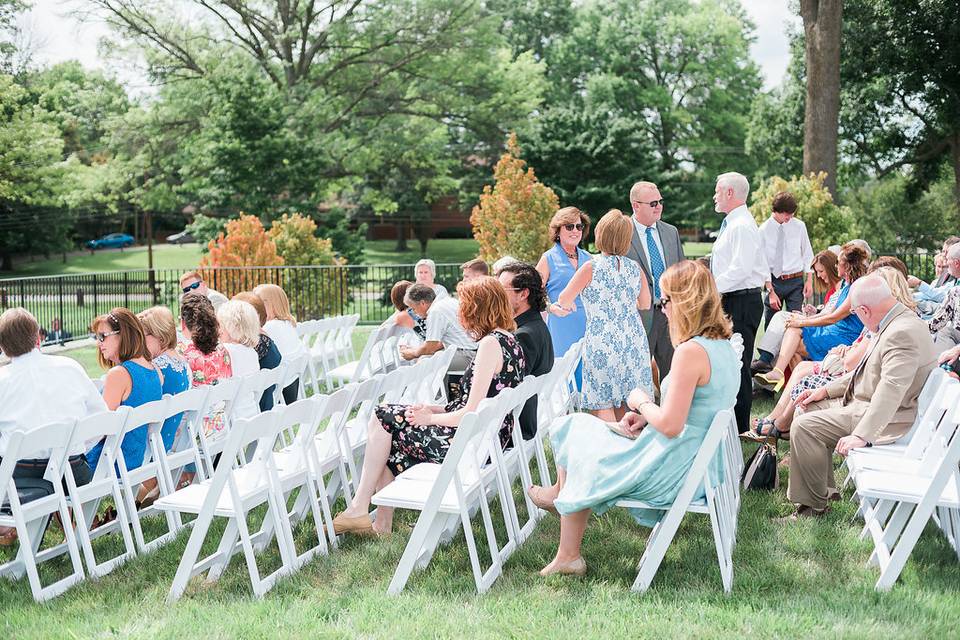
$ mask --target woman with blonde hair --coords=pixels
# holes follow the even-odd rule
[[[220,329],[220,339],[229,353],[234,377],[242,377],[260,371],[259,360],[256,351],[260,330],[256,309],[248,303],[238,300],[229,300],[218,308],[216,313]],[[249,418],[259,414],[259,397],[248,395],[237,400],[235,414],[242,418]]]
[[[260,331],[258,337],[258,342],[255,348],[258,358],[260,370],[271,370],[281,365],[282,359],[280,352],[274,341],[263,331],[263,326],[267,321],[266,307],[261,299],[252,292],[240,292],[231,299],[248,303],[256,310],[260,326]],[[264,391],[259,401],[260,412],[271,410],[274,405],[274,385]]]
[[[653,394],[651,362],[647,337],[639,311],[651,307],[651,294],[641,267],[634,261],[624,257],[630,248],[634,230],[632,219],[615,209],[602,216],[596,228],[596,245],[601,254],[580,267],[548,311],[561,316],[576,310],[578,297],[582,299],[586,317],[586,328],[583,355],[583,379],[580,402],[582,407],[604,420],[618,420],[624,416],[626,399],[632,389],[642,387]]]
[[[253,293],[262,300],[265,308],[267,321],[263,324],[263,330],[275,343],[283,360],[289,361],[307,353],[306,349],[296,330],[296,320],[291,312],[289,300],[284,290],[276,284],[261,284],[254,288]],[[290,404],[298,399],[299,378],[282,390],[285,403]]]
[[[163,378],[162,391],[164,395],[178,394],[190,388],[190,370],[186,359],[177,352],[177,333],[173,315],[169,308],[162,306],[155,306],[142,311],[137,316],[144,329],[147,348],[152,358],[152,362],[159,370]],[[173,444],[182,414],[178,414],[168,418],[161,429],[161,435],[165,448],[168,452]]]
[[[661,403],[659,407],[644,389],[634,389],[627,399],[632,412],[616,423],[608,423],[588,415],[576,414],[559,423],[551,435],[558,468],[558,482],[550,487],[531,487],[529,493],[537,505],[561,515],[560,543],[555,558],[539,573],[544,576],[556,573],[582,575],[587,571],[580,547],[591,512],[601,514],[621,499],[638,500],[657,507],[673,503],[716,413],[734,406],[740,383],[740,354],[731,341],[732,323],[723,312],[720,297],[709,269],[694,261],[682,261],[667,268],[661,279],[663,306],[675,352],[670,372],[661,385]],[[663,512],[634,509],[630,513],[644,526],[654,526]]]
[[[516,387],[522,381],[525,361],[521,346],[511,332],[515,330],[513,312],[504,288],[495,277],[481,276],[459,284],[457,290],[459,298],[459,319],[463,326],[479,343],[476,357],[468,366],[461,380],[461,394],[447,405],[406,405],[386,404],[378,406],[368,426],[368,437],[360,481],[351,505],[333,520],[337,534],[345,532],[386,534],[391,530],[393,510],[382,506],[378,508],[376,521],[372,523],[368,513],[371,499],[375,491],[393,481],[394,477],[406,469],[423,462],[442,463],[463,416],[476,409],[484,398],[496,396],[502,389]],[[510,413],[501,425],[500,442],[504,447],[510,442],[514,423],[514,416]]]
[[[557,302],[560,293],[564,290],[579,268],[591,260],[591,255],[580,246],[589,234],[591,222],[587,214],[575,207],[570,206],[559,209],[552,218],[549,227],[549,236],[554,246],[542,255],[536,267],[543,280],[549,302]],[[584,337],[586,326],[586,314],[578,297],[572,302],[577,309],[564,316],[548,315],[546,321],[551,336],[555,358],[561,358],[572,345]],[[578,365],[576,376],[578,386],[582,383],[582,365]]]

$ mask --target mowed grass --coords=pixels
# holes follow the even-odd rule
[[[68,254],[66,264],[59,258],[31,262],[22,258],[15,262],[15,272],[0,272],[0,278],[69,274],[124,270],[146,269],[148,263],[147,248],[139,246],[123,249],[100,250],[93,253],[86,251]],[[421,258],[418,241],[410,241],[406,252],[395,252],[396,240],[367,241],[364,253],[364,264],[412,264]],[[158,269],[192,269],[199,264],[201,257],[200,246],[196,244],[176,245],[159,244],[154,246],[154,267]],[[427,256],[436,262],[460,264],[477,256],[479,252],[479,245],[474,239],[434,239],[429,242]],[[683,247],[687,258],[697,258],[710,252],[711,243],[684,243]]]
[[[781,470],[781,489],[774,492],[745,492],[743,498],[734,564],[734,590],[730,596],[723,595],[708,519],[687,515],[650,590],[642,596],[629,591],[648,533],[618,509],[590,521],[582,549],[590,570],[585,578],[540,578],[536,572],[553,557],[559,533],[559,520],[549,515],[505,565],[503,575],[486,595],[476,595],[462,532],[438,552],[426,570],[415,573],[402,594],[390,597],[385,592],[417,515],[400,511],[395,534],[388,540],[348,538],[328,556],[316,559],[283,580],[261,601],[252,596],[243,559],[236,555],[219,581],[210,585],[195,577],[181,601],[167,605],[166,596],[190,532],[186,532],[153,554],[137,557],[101,580],[83,582],[48,604],[34,604],[25,581],[0,581],[0,616],[9,635],[15,638],[91,637],[102,638],[488,638],[492,637],[543,638],[774,638],[955,637],[960,601],[957,557],[933,526],[924,533],[899,582],[887,595],[874,592],[877,570],[865,567],[872,545],[859,539],[853,504],[841,501],[824,519],[783,525],[773,519],[790,511],[784,492],[788,472]],[[275,544],[259,557],[263,571],[272,571],[279,563]],[[121,550],[114,535],[95,543],[103,557]],[[215,522],[202,554],[213,552],[224,524]],[[61,576],[67,565],[58,559],[43,570],[46,577]],[[302,524],[296,534],[301,549],[309,543],[310,529]],[[160,519],[148,519],[148,537],[164,531]],[[755,415],[763,414],[772,406],[769,399],[755,403]],[[54,525],[47,539],[56,542],[61,534]],[[250,526],[258,526],[260,515],[251,517]]]

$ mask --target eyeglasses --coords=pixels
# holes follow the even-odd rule
[[[99,343],[103,343],[106,339],[106,338],[111,336],[120,334],[121,332],[119,330],[104,333],[98,332],[94,334],[95,340]]]
[[[636,200],[637,204],[646,204],[653,208],[664,204],[664,199],[660,198],[662,199],[647,202],[637,201]]]
[[[659,303],[660,301],[660,306],[663,307],[672,300],[671,299],[670,297],[661,297]]]
[[[199,280],[195,282],[182,288],[183,293],[188,293],[199,288],[203,282]]]
[[[581,232],[584,228],[584,223],[571,223],[569,224],[564,224],[563,227],[566,231],[572,231],[575,229]]]

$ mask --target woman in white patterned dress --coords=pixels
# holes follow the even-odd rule
[[[558,298],[558,302],[549,307],[550,312],[562,316],[574,310],[576,296],[581,295],[587,318],[583,358],[583,384],[581,394],[581,406],[603,420],[619,421],[626,410],[626,398],[634,388],[640,388],[653,395],[652,373],[648,342],[638,309],[648,309],[651,303],[650,291],[639,265],[625,256],[632,240],[633,225],[629,217],[614,209],[603,216],[596,227],[595,243],[602,255],[582,265]]]

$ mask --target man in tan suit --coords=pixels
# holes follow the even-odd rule
[[[827,510],[828,500],[837,496],[832,460],[834,450],[843,457],[854,448],[892,443],[906,433],[916,417],[918,396],[929,374],[936,365],[937,354],[926,324],[915,313],[896,301],[883,277],[870,274],[852,284],[850,295],[852,309],[874,336],[865,357],[852,374],[814,391],[805,391],[797,398],[797,405],[805,411],[794,421],[791,431],[791,448],[788,498],[799,507],[789,519],[822,515]]]

